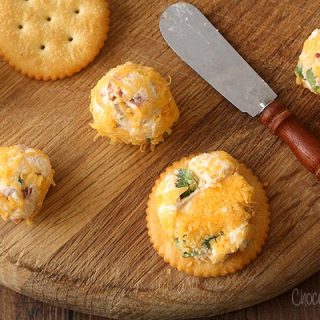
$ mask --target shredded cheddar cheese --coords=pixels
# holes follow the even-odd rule
[[[91,126],[98,131],[99,135],[108,137],[112,143],[121,143],[139,145],[143,148],[148,144],[152,146],[164,141],[164,138],[171,133],[171,128],[174,123],[179,117],[179,111],[170,90],[169,85],[158,72],[152,68],[128,62],[110,70],[98,83],[92,91],[90,110],[93,116],[93,122]]]
[[[156,204],[159,221],[164,232],[169,235],[181,252],[182,257],[209,260],[215,263],[225,260],[230,254],[244,249],[248,244],[248,236],[250,229],[250,221],[254,215],[253,206],[254,189],[238,171],[238,162],[225,152],[217,151],[218,152],[207,153],[194,157],[183,168],[165,175],[155,191]],[[185,197],[181,197],[191,185],[196,186]],[[184,173],[186,177],[180,177]]]
[[[24,219],[31,219],[37,214],[41,207],[47,192],[51,184],[54,184],[53,179],[53,171],[48,157],[42,151],[22,146],[14,146],[10,147],[0,147],[0,215],[5,220],[9,219],[17,224]]]

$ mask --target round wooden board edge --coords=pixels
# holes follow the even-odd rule
[[[57,299],[58,291],[57,289],[48,291],[55,292],[55,294],[51,296],[45,297],[30,290],[26,290],[24,286],[27,281],[33,276],[33,272],[29,269],[23,266],[19,265],[19,263],[14,264],[2,257],[0,257],[0,270],[10,271],[14,276],[6,279],[0,271],[0,284],[18,293],[55,306],[60,307],[87,314],[105,317],[112,319],[119,319],[119,313],[107,309],[95,308],[92,303],[92,301],[86,301],[86,304],[78,304],[68,303],[68,301]],[[227,304],[222,305],[223,301],[218,305],[208,305],[208,308],[199,314],[198,310],[196,314],[189,313],[189,315],[185,316],[186,311],[179,313],[179,309],[171,309],[170,304],[165,306],[166,312],[165,319],[176,319],[177,317],[181,319],[189,319],[197,317],[208,317],[215,316],[247,308],[266,301],[276,297],[293,288],[303,281],[310,277],[318,271],[313,269],[305,278],[292,283],[279,291],[270,293],[268,296],[260,297],[253,301],[247,301],[244,299],[240,304],[235,307]],[[163,319],[161,315],[155,305],[147,313],[141,308],[129,308],[121,312],[121,319]],[[109,305],[113,305],[111,290],[107,291],[105,297]],[[95,300],[96,304],[101,299],[101,296],[96,296]],[[124,307],[127,305],[124,300],[121,305]],[[26,287],[32,288],[30,284]],[[106,305],[106,300],[102,302]],[[55,287],[57,288],[57,283],[55,283]]]

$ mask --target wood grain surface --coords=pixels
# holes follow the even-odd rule
[[[311,174],[297,161],[288,148],[255,119],[241,113],[204,82],[169,49],[160,35],[158,24],[160,14],[172,1],[110,0],[112,16],[111,30],[106,46],[96,60],[84,70],[71,78],[55,82],[40,82],[26,78],[15,72],[5,62],[0,62],[0,143],[5,145],[22,144],[43,149],[50,157],[56,171],[56,187],[51,189],[44,204],[42,212],[34,225],[1,223],[0,234],[0,283],[12,289],[40,300],[99,315],[124,319],[194,318],[208,316],[238,309],[269,299],[291,288],[320,269],[319,242],[320,185],[315,176]],[[272,211],[270,238],[261,255],[243,271],[231,276],[209,279],[199,279],[171,269],[155,253],[147,237],[145,218],[146,200],[152,184],[161,171],[172,162],[191,153],[208,151],[223,149],[248,165],[266,183]],[[241,0],[199,0],[191,2],[199,7],[239,52],[278,93],[280,98],[310,130],[320,137],[320,98],[296,85],[293,70],[304,40],[320,23],[320,3],[315,0],[304,2],[297,0]],[[104,139],[93,141],[95,133],[90,127],[89,98],[90,90],[109,68],[129,60],[153,66],[163,74],[172,76],[172,90],[181,111],[181,116],[172,136],[154,152],[141,153],[134,147],[120,145],[111,147]]]
[[[5,315],[5,320],[107,320],[108,318],[90,315],[85,314],[51,305],[33,299],[14,292],[1,286],[0,288],[0,315]],[[294,306],[292,302],[292,290],[289,291],[275,298],[248,308],[226,314],[202,319],[211,320],[302,320],[314,320],[319,319],[320,313],[320,309],[319,304],[310,305],[302,304],[298,306]],[[315,293],[320,294],[320,273],[318,273],[302,283],[293,290],[297,288],[300,292],[307,293]]]

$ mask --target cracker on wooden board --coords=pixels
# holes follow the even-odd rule
[[[0,51],[4,59],[17,70],[28,76],[41,80],[55,80],[70,76],[87,66],[97,55],[101,49],[107,37],[109,26],[109,12],[107,0],[69,0],[65,1],[53,0],[49,1],[43,0],[0,0]]]
[[[209,261],[194,259],[187,259],[183,258],[170,237],[162,229],[158,216],[155,197],[156,190],[163,177],[170,172],[174,172],[185,165],[193,156],[190,156],[175,162],[164,171],[155,183],[150,194],[147,209],[147,222],[148,234],[154,248],[161,257],[168,263],[180,271],[183,271],[191,275],[201,277],[211,277],[222,276],[234,273],[242,269],[257,257],[261,251],[267,240],[270,221],[270,214],[267,196],[262,184],[249,168],[240,163],[239,172],[255,189],[255,214],[252,222],[253,228],[250,237],[249,244],[245,250],[234,253],[224,261],[214,264]]]

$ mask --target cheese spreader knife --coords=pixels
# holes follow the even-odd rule
[[[253,117],[259,115],[260,122],[268,127],[272,132],[283,140],[306,168],[320,178],[320,143],[297,119],[287,108],[284,104],[276,100],[277,95],[269,86],[249,65],[223,37],[204,15],[193,5],[186,3],[176,3],[167,8],[160,17],[160,30],[164,38],[171,48],[192,68],[215,89],[241,111],[247,113]]]

